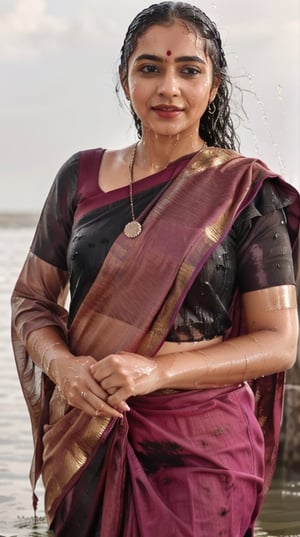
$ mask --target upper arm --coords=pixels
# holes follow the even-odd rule
[[[244,236],[239,237],[237,263],[239,288],[242,293],[276,286],[295,284],[294,264],[291,243],[283,210],[278,209],[268,213],[247,221],[248,228]]]
[[[288,335],[293,341],[297,336],[298,327],[297,310],[297,302],[293,253],[286,212],[281,201],[278,197],[275,186],[267,180],[257,197],[249,207],[240,216],[236,230],[237,234],[237,274],[240,292],[242,296],[247,330],[251,332],[265,329]]]
[[[48,263],[63,270],[67,270],[67,251],[70,235],[72,230],[74,215],[76,209],[77,197],[79,154],[79,152],[72,157],[61,167],[52,185],[44,205],[36,230],[31,247],[31,251],[38,257]]]
[[[44,261],[33,254],[29,253],[15,286],[12,296],[11,302],[12,310],[12,320],[13,326],[22,342],[25,343],[29,334],[34,330],[48,326],[54,326],[58,328],[62,334],[66,335],[67,327],[68,311],[63,307],[68,289],[68,273]]]
[[[298,331],[299,327],[297,308],[297,302],[296,289],[294,285],[282,285],[249,292],[242,294],[242,300],[247,332],[251,333],[259,331],[266,331],[274,333],[270,344],[278,347],[278,351],[286,354],[287,360],[291,360],[290,367],[293,363],[297,352]]]

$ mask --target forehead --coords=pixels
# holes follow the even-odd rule
[[[164,54],[168,51],[172,51],[172,56],[180,55],[184,54],[205,53],[205,41],[198,32],[194,28],[190,27],[185,23],[181,21],[175,21],[169,25],[159,25],[157,24],[150,26],[138,40],[133,54],[144,52],[156,53],[160,55]]]

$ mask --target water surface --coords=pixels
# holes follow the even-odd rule
[[[10,307],[9,302],[12,289],[23,262],[33,234],[33,227],[0,227],[0,412],[0,537],[49,537],[43,511],[43,492],[41,484],[38,484],[37,493],[39,500],[36,522],[34,521],[31,500],[31,491],[28,476],[32,451],[32,444],[29,419],[17,377],[10,342]],[[272,487],[267,497],[256,532],[256,537],[300,537],[300,476],[287,482],[278,478],[274,480]]]

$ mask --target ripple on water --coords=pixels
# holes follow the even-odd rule
[[[269,537],[300,537],[300,481],[286,482],[279,479],[274,479],[266,498],[257,529],[256,537],[261,537],[265,535]]]
[[[18,517],[12,528],[10,526],[9,533],[1,534],[0,533],[0,537],[54,537],[54,533],[47,529],[46,519],[43,517],[36,517],[36,519],[33,517]]]

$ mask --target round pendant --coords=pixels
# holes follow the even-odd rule
[[[140,235],[142,231],[142,227],[140,223],[136,220],[133,220],[131,221],[125,225],[124,229],[124,233],[126,237],[131,238],[135,238]]]

